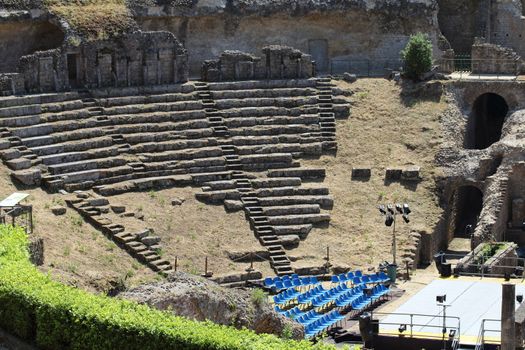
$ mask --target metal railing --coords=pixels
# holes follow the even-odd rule
[[[346,73],[354,74],[359,77],[383,77],[393,70],[402,71],[404,66],[404,61],[400,59],[332,59],[330,62],[330,74],[335,75]]]
[[[463,276],[469,276],[499,278],[504,278],[506,277],[518,279],[525,280],[525,275],[523,271],[525,264],[525,259],[513,257],[504,257],[499,261],[503,261],[503,264],[494,265],[494,266],[487,265],[488,261],[494,257],[490,256],[477,256],[469,261],[462,263],[461,260],[467,255],[455,254],[442,254],[440,260],[442,264],[449,262],[451,265],[452,273]],[[505,272],[502,273],[494,273],[488,269],[492,267]],[[453,264],[448,260],[456,260]]]
[[[501,330],[499,329],[493,329],[487,328],[485,324],[488,323],[498,323],[498,326],[501,322],[501,320],[491,319],[483,319],[481,324],[480,329],[476,343],[476,345],[475,350],[484,350],[484,346],[486,342],[485,335],[488,332],[497,333],[501,335]]]
[[[410,313],[388,313],[371,311],[372,324],[377,324],[378,333],[382,333],[380,327],[382,325],[398,327],[398,331],[403,327],[407,327],[409,328],[401,332],[403,335],[406,330],[406,336],[413,338],[418,336],[414,334],[414,328],[417,327],[434,329],[438,329],[441,331],[434,334],[431,332],[425,332],[424,338],[430,339],[441,340],[444,342],[451,342],[451,349],[454,349],[453,346],[459,346],[461,334],[461,322],[460,317],[452,316],[422,314]],[[393,322],[387,322],[374,318],[378,316],[382,316],[386,317],[391,316],[396,316],[401,318],[401,321]],[[432,324],[433,320],[437,320],[439,324]]]
[[[443,71],[452,72],[452,76],[461,80],[464,79],[491,80],[516,80],[522,69],[522,63],[520,60],[512,59],[480,59],[464,58],[464,56],[447,59],[442,59],[440,63],[441,68]]]

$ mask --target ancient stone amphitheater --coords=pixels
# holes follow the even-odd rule
[[[40,94],[2,99],[0,112],[2,116],[2,158],[13,171],[13,177],[27,185],[41,185],[50,191],[65,190],[69,192],[91,189],[104,196],[127,192],[174,186],[201,186],[203,191],[196,196],[204,202],[215,203],[241,202],[246,215],[263,246],[270,250],[272,265],[279,274],[291,273],[290,263],[280,243],[280,236],[290,234],[307,235],[313,225],[329,221],[329,215],[321,213],[321,209],[329,209],[333,204],[325,187],[304,187],[301,182],[325,177],[323,169],[301,168],[299,158],[306,156],[316,156],[335,149],[335,119],[348,117],[349,105],[335,94],[328,79],[307,79],[211,83],[197,82],[171,86],[95,90],[53,94]],[[109,226],[115,239],[131,246],[136,240]],[[76,205],[86,213],[99,214],[87,201],[79,201]],[[161,269],[169,268],[168,262],[147,257],[148,262]],[[134,251],[145,256],[140,244]]]

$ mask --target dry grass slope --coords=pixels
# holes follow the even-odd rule
[[[391,230],[385,227],[376,209],[377,204],[386,201],[405,201],[411,204],[413,211],[411,224],[399,226],[399,236],[402,245],[411,229],[432,231],[442,212],[435,191],[435,177],[440,175],[433,161],[441,143],[442,135],[439,119],[446,106],[444,101],[430,101],[402,98],[400,86],[382,79],[363,79],[351,85],[341,82],[339,86],[354,93],[349,98],[353,105],[351,119],[338,121],[337,134],[339,148],[336,156],[324,156],[319,159],[300,161],[305,166],[327,168],[327,177],[323,184],[311,184],[327,186],[335,199],[334,209],[330,213],[332,218],[329,228],[315,228],[299,247],[290,251],[289,255],[298,259],[293,266],[318,266],[323,264],[327,246],[331,247],[331,259],[334,264],[366,268],[386,259],[390,260]],[[216,274],[244,271],[248,263],[234,263],[228,259],[227,252],[262,250],[242,213],[227,213],[223,206],[206,205],[196,200],[194,195],[202,189],[189,187],[139,193],[131,193],[110,197],[110,203],[125,205],[128,212],[142,212],[144,219],[114,217],[114,221],[122,224],[131,232],[145,228],[154,228],[155,234],[162,237],[162,256],[171,261],[179,257],[179,270],[200,275],[203,271],[204,257],[209,256],[209,268]],[[4,197],[17,190],[22,190],[31,194],[30,202],[35,206],[36,233],[45,239],[45,270],[61,281],[87,289],[103,291],[124,280],[130,286],[159,278],[153,272],[137,262],[100,233],[87,224],[72,210],[58,217],[51,214],[50,207],[63,203],[63,196],[56,194],[49,194],[39,189],[17,189],[9,178],[7,167],[0,166],[0,197]],[[416,186],[404,186],[400,183],[384,184],[384,169],[389,166],[402,167],[413,164],[423,168],[423,181]],[[368,182],[351,181],[351,167],[363,165],[372,167],[372,177]],[[268,263],[256,263],[255,267],[267,275],[273,273]],[[184,198],[184,204],[172,207],[171,199]]]
[[[125,0],[44,0],[45,6],[53,13],[67,20],[74,30],[84,38],[89,41],[94,40],[103,40],[126,32],[134,28],[136,24],[129,9],[127,8]]]
[[[398,229],[401,246],[405,243],[410,229],[432,231],[442,212],[435,191],[435,177],[440,175],[434,160],[442,140],[442,131],[438,120],[446,107],[445,101],[421,100],[402,96],[401,86],[383,79],[361,79],[351,85],[341,82],[340,87],[352,91],[352,114],[349,119],[337,122],[338,153],[336,157],[328,156],[302,163],[314,166],[326,167],[328,173],[325,182],[334,198],[335,202],[329,229],[323,230],[314,230],[293,254],[304,258],[296,264],[318,265],[324,262],[319,257],[325,256],[327,245],[331,250],[332,263],[357,267],[368,267],[387,259],[391,262],[391,229],[384,226],[384,220],[378,215],[377,204],[398,201],[410,203],[413,212],[410,224],[400,224]],[[423,181],[416,186],[404,186],[399,183],[384,184],[384,176],[386,167],[404,167],[410,165],[417,165],[422,167]],[[370,182],[351,181],[351,171],[354,166],[367,166],[373,168]]]

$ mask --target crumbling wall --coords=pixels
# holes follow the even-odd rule
[[[224,51],[218,60],[208,60],[203,63],[201,77],[205,81],[221,81],[242,80],[265,79],[306,79],[315,76],[315,64],[312,60],[312,57],[290,47],[284,46],[268,46],[262,49],[264,56],[262,59],[256,56],[239,51]]]
[[[523,62],[520,56],[516,52],[509,48],[498,45],[477,41],[472,47],[472,72],[478,74],[506,74],[517,75],[523,71]]]
[[[193,1],[188,5],[174,5],[158,0],[156,6],[142,7],[135,3],[136,20],[144,30],[167,30],[174,33],[184,44],[189,53],[190,71],[193,75],[199,75],[202,62],[213,59],[228,50],[239,50],[245,52],[260,52],[266,45],[288,45],[312,55],[319,72],[329,71],[333,62],[351,62],[366,70],[369,65],[385,65],[398,62],[400,58],[399,54],[406,44],[410,35],[419,32],[428,33],[435,44],[437,57],[439,53],[437,46],[438,31],[437,18],[437,4],[435,0],[406,2],[378,0],[323,1],[296,1],[286,0],[277,2],[268,0],[248,1],[244,0],[224,1]]]
[[[6,74],[0,75],[0,92],[4,94],[29,92],[62,91],[69,89],[73,86],[94,88],[114,86],[119,87],[181,83],[188,81],[188,64],[186,51],[171,32],[143,32],[139,31],[122,36],[112,40],[106,40],[83,43],[77,47],[65,45],[58,49],[43,51],[21,57],[18,66],[18,74]],[[68,66],[71,62],[76,62],[74,67]]]
[[[475,37],[485,37],[487,32],[488,6],[488,0],[438,0],[439,6],[438,18],[439,22],[439,27],[442,33],[450,43],[456,54],[470,54]]]
[[[525,56],[525,17],[523,17],[521,0],[493,0],[491,10],[492,15],[491,18],[492,24],[490,42],[511,48],[521,56]]]
[[[49,22],[44,20],[37,20],[29,18],[16,18],[12,20],[4,20],[0,16],[0,73],[15,72],[20,58],[25,55],[31,54],[37,51],[43,51],[60,47],[64,39],[64,35],[60,28]]]

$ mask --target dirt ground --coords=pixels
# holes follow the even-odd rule
[[[434,177],[439,175],[434,165],[434,159],[442,138],[439,117],[446,107],[445,101],[415,100],[401,96],[401,87],[385,79],[360,79],[354,84],[338,83],[339,87],[353,92],[351,118],[337,122],[338,151],[336,156],[328,155],[312,160],[301,160],[303,167],[325,167],[328,173],[324,182],[311,185],[328,187],[335,200],[329,227],[314,229],[298,248],[289,251],[289,255],[297,259],[293,266],[318,266],[325,263],[326,247],[330,247],[331,261],[334,265],[349,265],[354,268],[366,268],[391,259],[391,229],[384,226],[384,220],[377,211],[377,204],[397,201],[409,203],[413,211],[410,224],[398,224],[398,237],[402,247],[410,230],[432,230],[441,213],[435,193]],[[194,195],[202,189],[188,187],[138,193],[131,193],[110,197],[110,204],[126,205],[127,211],[140,212],[145,216],[143,221],[133,218],[115,218],[114,223],[123,223],[127,228],[135,230],[151,228],[162,238],[162,256],[173,262],[177,256],[179,270],[196,274],[204,272],[204,258],[209,257],[209,269],[216,274],[245,271],[249,263],[233,263],[227,256],[227,252],[236,251],[263,250],[255,238],[243,213],[227,213],[223,206],[206,205],[196,200]],[[90,225],[82,222],[81,217],[69,208],[65,216],[54,216],[50,210],[52,206],[63,203],[63,195],[49,194],[37,188],[25,191],[31,195],[28,201],[34,205],[35,232],[45,239],[45,263],[42,269],[63,282],[92,290],[106,291],[119,284],[131,286],[161,278],[136,261]],[[385,167],[404,167],[408,165],[421,165],[423,181],[410,185],[384,182]],[[17,190],[9,178],[7,167],[0,165],[0,197],[4,197]],[[372,176],[369,181],[352,181],[351,170],[355,165],[372,167]],[[268,263],[255,263],[255,268],[268,275],[273,273]],[[172,206],[171,201],[176,198],[185,200],[180,206]]]

